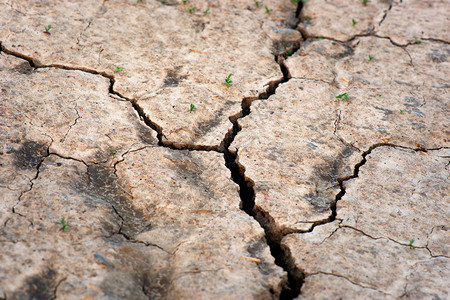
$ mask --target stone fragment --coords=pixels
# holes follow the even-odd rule
[[[121,154],[136,146],[157,143],[155,132],[139,121],[137,114],[133,109],[130,103],[111,98],[108,93],[109,85],[109,80],[99,76],[80,71],[72,71],[55,68],[49,68],[23,72],[21,68],[28,63],[19,60],[13,68],[8,67],[9,60],[16,61],[11,55],[0,55],[0,64],[6,64],[6,68],[1,72],[0,87],[3,96],[2,111],[5,115],[4,121],[0,125],[0,132],[5,142],[6,153],[15,151],[17,160],[27,160],[28,166],[19,166],[20,169],[29,168],[35,169],[47,149],[60,155],[81,160],[87,163],[118,160]],[[34,160],[29,161],[30,156],[34,156]]]
[[[301,18],[302,22],[298,25],[298,29],[307,37],[325,37],[341,41],[346,41],[357,35],[364,35],[373,32],[379,22],[383,19],[384,15],[388,12],[390,5],[389,1],[381,1],[375,0],[365,3],[361,0],[353,0],[349,1],[343,0],[330,1],[324,0],[308,1],[303,4],[303,8],[301,14]]]
[[[36,298],[62,298],[66,299],[95,298],[121,298],[146,299],[142,285],[151,290],[152,294],[157,295],[157,290],[147,282],[155,281],[165,269],[164,263],[170,256],[159,248],[129,243],[123,236],[117,234],[121,227],[121,220],[105,196],[96,192],[89,179],[86,164],[70,159],[64,159],[52,154],[43,160],[37,177],[33,179],[33,186],[21,196],[20,201],[14,206],[14,211],[2,211],[0,215],[5,218],[0,229],[0,250],[5,255],[0,256],[0,294],[9,299]]]
[[[163,127],[163,138],[168,141],[214,146],[219,145],[230,126],[228,117],[240,112],[240,103],[244,97],[256,98],[267,89],[270,84],[280,81],[283,76],[272,54],[273,41],[259,29],[267,19],[279,27],[292,21],[282,17],[290,9],[294,12],[295,6],[290,1],[280,4],[276,1],[266,3],[273,11],[265,14],[264,7],[247,9],[248,3],[210,5],[210,12],[204,13],[207,8],[204,3],[190,2],[187,6],[176,3],[162,3],[158,1],[108,1],[101,4],[77,5],[77,9],[72,9],[72,5],[58,1],[48,1],[44,4],[29,3],[27,8],[14,4],[0,4],[0,9],[9,16],[0,26],[14,25],[7,31],[0,33],[0,40],[6,49],[31,58],[38,65],[58,65],[101,73],[115,79],[113,90],[128,98],[136,100],[150,118]],[[222,83],[230,73],[233,84],[228,87]],[[52,24],[51,35],[42,32],[47,24]],[[196,114],[188,113],[191,103],[197,110]]]
[[[147,225],[144,230],[136,235],[136,240],[152,245],[156,245],[173,255],[170,262],[172,270],[171,284],[168,290],[170,298],[194,299],[199,297],[216,298],[226,294],[232,298],[237,297],[270,299],[272,291],[276,296],[280,291],[280,287],[283,277],[283,271],[275,265],[264,238],[264,233],[259,224],[239,209],[238,193],[234,184],[229,178],[229,171],[225,168],[220,154],[212,152],[175,151],[162,148],[149,147],[128,153],[123,161],[116,166],[118,178],[127,179],[122,185],[130,194],[130,200],[134,207],[140,211]]]
[[[448,225],[443,225],[441,226],[437,226],[433,228],[431,232],[428,236],[428,242],[427,247],[431,252],[433,256],[443,256],[450,257],[450,237]]]
[[[218,297],[225,294],[237,297],[271,299],[279,294],[285,278],[282,269],[276,266],[264,238],[264,233],[259,224],[239,209],[239,198],[233,182],[229,178],[229,172],[224,166],[221,154],[177,151],[155,146],[129,152],[115,167],[96,165],[87,166],[83,163],[51,154],[43,160],[31,189],[23,194],[13,212],[4,212],[7,216],[5,224],[0,230],[1,251],[7,255],[0,257],[0,293],[10,298],[49,294],[68,299],[78,299],[84,297],[105,297],[144,299],[149,295],[157,299],[172,298]],[[27,266],[19,268],[17,264],[24,261]]]
[[[342,143],[334,133],[337,115],[336,108],[339,102],[333,96],[335,92],[331,86],[320,81],[292,79],[278,88],[276,94],[265,101],[254,101],[251,114],[238,121],[242,128],[231,146],[238,149],[239,161],[246,169],[245,175],[254,181],[256,194],[255,205],[272,216],[279,228],[306,230],[314,223],[328,218],[331,214],[330,208],[340,190],[338,180],[351,175],[355,164],[361,159],[357,150]]]
[[[448,79],[450,76],[450,45],[445,43],[433,41],[423,41],[419,44],[415,43],[406,47],[407,52],[410,56],[411,62],[414,67],[414,74],[421,78],[421,83],[426,87],[430,87],[434,90],[440,90],[448,92],[450,86]]]
[[[350,55],[352,51],[352,49],[334,41],[328,40],[324,40],[319,42],[315,41],[307,41],[303,43],[299,50],[291,57],[286,60],[285,64],[288,70],[290,77],[294,78],[303,79],[319,80],[327,82],[331,84],[336,78],[336,75],[334,71],[335,58],[344,57]]]
[[[377,35],[389,37],[394,43],[403,45],[420,42],[421,39],[431,39],[440,40],[446,42],[450,42],[450,32],[444,28],[450,28],[450,18],[449,7],[450,3],[448,0],[438,1],[430,1],[412,0],[398,1],[392,2],[392,8],[388,11],[384,20],[381,24],[376,24],[376,31]]]
[[[412,249],[406,245],[402,245],[385,238],[375,239],[351,228],[340,228],[336,221],[316,228],[310,233],[288,235],[282,243],[290,249],[295,260],[296,265],[305,272],[307,284],[303,286],[301,293],[306,298],[322,299],[330,295],[337,298],[350,298],[355,299],[360,297],[391,298],[400,298],[410,286],[411,294],[417,293],[421,297],[434,297],[445,298],[449,292],[447,279],[450,275],[448,258],[432,258],[426,249],[420,248]],[[336,287],[327,285],[331,276],[344,279],[346,284]],[[428,289],[422,282],[428,282],[432,285],[432,289]],[[426,272],[419,271],[426,268]],[[328,286],[330,290],[322,288]]]
[[[385,237],[403,244],[408,244],[412,239],[414,247],[425,247],[430,243],[429,239],[432,230],[435,234],[432,243],[434,253],[448,253],[448,246],[444,246],[450,242],[450,234],[439,229],[445,228],[446,222],[450,217],[450,203],[449,172],[447,168],[449,151],[430,151],[426,153],[387,147],[380,147],[371,152],[366,158],[368,162],[360,169],[358,178],[345,182],[346,193],[337,204],[337,218],[342,219],[342,224],[354,227],[373,237]],[[438,235],[442,238],[437,240]],[[373,207],[378,207],[374,211]]]
[[[373,144],[388,143],[413,148],[427,149],[450,145],[448,138],[450,131],[448,119],[449,109],[447,101],[449,92],[445,78],[449,77],[446,58],[448,47],[442,43],[430,42],[410,46],[406,49],[392,45],[389,40],[373,37],[361,37],[344,44],[326,40],[317,40],[304,43],[299,51],[285,62],[291,77],[323,80],[335,84],[338,88],[333,97],[341,97],[338,106],[339,116],[335,133],[346,142],[366,152]],[[435,74],[428,70],[439,70]]]
[[[450,237],[444,220],[449,219],[448,194],[448,150],[444,149],[424,153],[390,147],[379,147],[366,156],[367,162],[359,169],[358,177],[344,182],[346,192],[337,205],[336,221],[315,227],[311,233],[291,234],[284,238],[282,243],[291,252],[297,266],[305,272],[306,278],[299,298],[314,299],[347,297],[352,298],[368,297],[373,298],[397,298],[404,295],[416,298],[438,297],[443,299],[448,292],[448,279],[449,274],[448,247]],[[331,288],[323,289],[324,285]]]

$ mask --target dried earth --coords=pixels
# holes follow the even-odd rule
[[[448,299],[450,292],[450,30],[450,1],[339,0],[281,1],[181,1],[177,0],[109,1],[0,1],[0,299]]]

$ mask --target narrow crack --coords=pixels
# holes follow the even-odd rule
[[[53,142],[53,139],[51,139],[50,146],[46,147],[44,155],[42,155],[39,159],[39,161],[36,166],[36,173],[34,177],[30,179],[30,185],[28,189],[24,191],[22,191],[18,198],[18,200],[11,209],[11,213],[17,214],[23,217],[25,217],[25,216],[17,212],[16,213],[15,207],[21,202],[23,195],[31,191],[34,185],[34,181],[38,178],[40,173],[40,169],[45,159],[50,156],[50,152],[49,150]],[[33,227],[33,225],[32,221],[30,221],[32,225]]]
[[[57,291],[62,282],[64,282],[67,278],[67,276],[65,276],[57,282],[53,291],[53,297],[50,299],[57,299]]]
[[[52,64],[44,65],[31,57],[18,52],[7,49],[0,43],[0,50],[9,55],[26,60],[32,68],[36,69],[53,68],[57,68],[65,70],[80,71],[101,76],[108,79],[110,83],[108,93],[118,98],[130,102],[133,108],[148,127],[149,127],[157,133],[158,145],[164,147],[176,150],[180,150],[215,151],[221,153],[223,152],[221,145],[200,145],[185,143],[181,143],[174,141],[167,141],[162,138],[166,138],[163,132],[163,128],[155,122],[151,120],[149,116],[145,113],[143,108],[136,102],[138,101],[126,97],[119,92],[114,90],[115,79],[113,75],[107,73],[84,67],[75,67],[59,64]],[[268,97],[267,95],[271,94],[274,89],[278,86],[279,81],[269,83],[268,89],[260,95],[261,98]]]
[[[450,41],[448,41],[436,38],[421,38],[421,40],[430,41],[438,42],[443,43],[449,45],[450,43]],[[414,44],[417,42],[412,43]]]
[[[147,247],[153,247],[157,248],[166,253],[170,255],[174,255],[162,247],[154,243],[146,242],[134,239],[135,238],[130,237],[122,231],[123,226],[125,222],[125,220],[120,214],[113,204],[111,205],[116,215],[120,218],[121,222],[119,226],[120,226],[118,232],[114,233],[123,236],[126,240],[127,242],[131,243],[142,244],[146,246]]]
[[[381,25],[384,21],[387,16],[388,12],[392,9],[392,5],[391,3],[386,11],[385,11],[383,16],[381,20],[378,24],[378,26],[382,26]]]
[[[77,105],[75,105],[74,109],[76,112],[77,116],[73,123],[69,126],[69,128],[63,137],[63,139],[62,137],[60,141],[62,144],[65,140],[67,136],[72,128],[72,127],[76,125],[78,121],[81,117],[78,110],[77,109]]]
[[[338,179],[338,186],[340,187],[340,191],[339,191],[330,207],[331,214],[328,218],[314,222],[312,227],[306,232],[312,232],[316,226],[327,224],[332,222],[336,220],[337,212],[337,204],[342,198],[345,195],[346,191],[344,184],[344,182],[359,177],[359,171],[362,166],[366,164],[367,160],[366,157],[370,154],[376,149],[380,147],[391,147],[399,149],[419,151],[426,152],[433,149],[426,149],[418,148],[414,149],[406,147],[393,144],[385,143],[379,143],[373,145],[366,151],[362,153],[362,158],[360,162],[355,165],[354,170],[352,175]]]
[[[369,289],[383,294],[387,296],[390,296],[395,298],[394,295],[392,295],[383,291],[378,290],[375,288],[361,284],[355,281],[354,281],[347,277],[343,275],[334,273],[320,271],[318,272],[313,273],[306,275],[309,276],[307,277],[321,274],[324,275],[333,276],[341,278],[347,281],[352,284],[360,287],[364,289]]]

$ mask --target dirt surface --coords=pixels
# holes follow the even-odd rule
[[[12,1],[0,0],[0,257],[0,299],[448,299],[450,292],[450,187],[450,1],[317,1],[178,1]]]

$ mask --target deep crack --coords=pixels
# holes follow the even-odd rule
[[[245,167],[239,164],[238,153],[228,149],[241,129],[238,120],[245,117],[251,113],[251,103],[257,99],[244,98],[241,105],[242,109],[240,113],[230,117],[233,126],[225,135],[223,142],[225,165],[230,170],[232,179],[235,183],[239,185],[239,193],[241,201],[240,208],[259,223],[265,233],[266,240],[272,255],[275,259],[275,264],[282,268],[288,275],[287,282],[283,283],[280,299],[293,299],[298,296],[305,277],[303,271],[296,267],[293,257],[289,249],[281,245],[282,238],[284,237],[283,230],[276,225],[271,215],[255,205],[255,193],[254,182],[249,178],[245,176]],[[283,77],[281,80],[269,83],[268,87],[265,92],[259,95],[258,99],[264,100],[275,94],[276,90],[280,84],[288,81],[290,77],[282,59],[278,56],[278,60]]]
[[[286,247],[281,247],[281,242],[283,235],[280,229],[275,224],[272,217],[255,204],[255,195],[254,182],[249,178],[245,176],[245,167],[239,163],[237,154],[227,149],[224,154],[226,167],[230,169],[233,181],[239,185],[239,192],[241,200],[241,209],[256,220],[264,230],[266,239],[272,255],[275,259],[275,263],[288,273],[288,281],[284,283],[279,299],[293,299],[299,295],[304,279],[304,275],[303,271],[296,267],[290,250]]]

